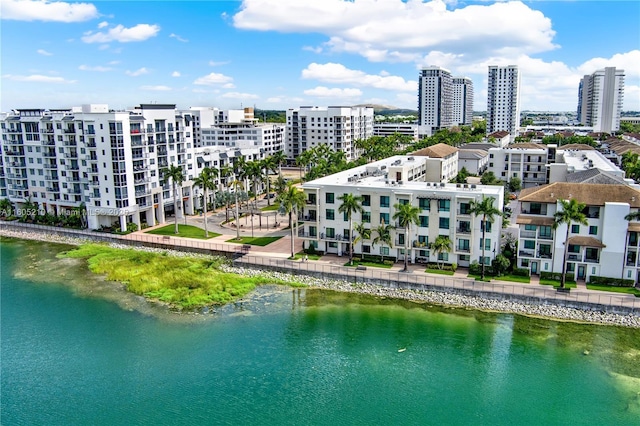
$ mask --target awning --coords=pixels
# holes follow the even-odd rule
[[[587,236],[575,236],[571,237],[567,240],[568,244],[591,247],[603,248],[606,247],[601,241],[595,238]]]
[[[554,219],[550,217],[541,217],[527,216],[519,215],[516,220],[516,224],[521,225],[530,225],[528,224],[535,225],[548,226],[552,226],[554,222]]]
[[[220,153],[219,156],[220,159],[227,159],[228,157],[226,153]]]
[[[640,223],[629,223],[628,227],[628,231],[640,232]]]

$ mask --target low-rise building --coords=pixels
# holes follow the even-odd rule
[[[503,148],[493,148],[489,149],[489,160],[488,171],[492,171],[497,178],[503,181],[507,182],[515,177],[519,178],[524,188],[541,185],[547,183],[547,177],[546,164],[555,160],[555,145],[547,145],[531,143],[516,143]]]
[[[313,245],[318,251],[341,255],[348,254],[350,241],[357,235],[349,235],[349,223],[346,215],[338,212],[341,204],[340,197],[344,194],[354,194],[362,197],[363,214],[355,213],[352,221],[363,223],[372,233],[371,238],[358,241],[354,247],[354,254],[368,254],[393,258],[399,260],[404,259],[405,244],[409,245],[409,258],[411,262],[434,262],[438,260],[467,267],[472,261],[481,261],[483,246],[486,265],[492,260],[499,251],[502,216],[495,217],[493,223],[486,223],[486,240],[482,240],[482,218],[470,214],[470,202],[480,202],[483,197],[493,197],[497,208],[502,209],[505,189],[501,186],[489,186],[432,182],[427,181],[428,158],[416,156],[395,156],[302,184],[307,202],[299,219],[303,223],[300,235],[305,241],[305,246]],[[412,225],[408,235],[394,220],[395,207],[399,203],[410,203],[420,209],[418,224]],[[435,254],[428,246],[440,235],[447,236],[451,242],[451,252]],[[375,229],[382,224],[393,226],[391,245],[381,242],[373,243],[377,235]]]
[[[488,151],[480,149],[459,149],[458,154],[458,165],[459,171],[465,168],[469,174],[478,175],[484,173],[488,166],[489,156]]]
[[[447,182],[454,178],[458,172],[458,149],[452,146],[443,143],[439,143],[429,147],[416,151],[410,155],[417,156],[428,157],[426,160],[428,165],[425,180],[431,182]]]
[[[373,136],[379,136],[384,137],[393,135],[397,134],[409,137],[413,140],[418,141],[418,125],[409,123],[375,123],[373,126]]]

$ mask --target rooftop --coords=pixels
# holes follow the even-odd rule
[[[424,156],[432,158],[445,158],[459,151],[458,149],[450,145],[442,143],[438,143],[429,147],[416,151],[411,155]]]
[[[608,202],[615,202],[628,203],[631,207],[640,208],[640,190],[627,185],[609,185],[578,183],[564,182],[556,182],[551,184],[535,187],[523,189],[520,194],[519,199],[522,202],[556,203],[559,200],[567,200],[572,198],[582,203],[593,206],[603,206]]]
[[[622,171],[610,161],[605,158],[603,154],[595,150],[581,150],[577,151],[567,150],[562,152],[562,156],[565,162],[571,171],[580,171],[595,168],[605,171],[619,173]]]

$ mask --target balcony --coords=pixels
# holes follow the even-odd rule
[[[520,230],[520,238],[536,238],[536,231],[534,231]]]
[[[55,141],[53,140],[41,140],[41,145],[47,146],[51,146],[55,145]]]
[[[318,232],[311,233],[305,232],[301,229],[298,233],[298,237],[305,238],[318,238],[317,233]]]
[[[582,262],[583,260],[582,255],[580,254],[570,253],[569,255],[568,253],[567,260],[569,261]]]
[[[459,215],[470,216],[471,214],[469,209],[461,209],[457,211],[457,215]]]
[[[66,158],[70,158],[68,159],[74,158],[78,158],[78,156],[77,152],[71,152],[69,153],[65,153],[64,156]]]
[[[65,167],[67,171],[75,171],[79,170],[79,166],[77,165],[66,165]]]
[[[540,210],[527,210],[523,209],[521,213],[521,214],[528,215],[541,215],[545,216],[547,215],[547,211],[546,209]]]
[[[50,162],[48,163],[44,163],[43,167],[46,169],[57,169],[57,164],[54,162]]]
[[[48,127],[46,128],[42,128],[41,131],[44,134],[50,134],[54,133],[54,128],[52,127]]]
[[[535,257],[535,253],[534,251],[526,250],[519,250],[518,255],[520,257],[524,257],[533,258]]]
[[[317,216],[315,215],[307,215],[301,218],[301,220],[305,222],[316,222],[317,220]]]
[[[456,233],[461,234],[471,234],[471,229],[469,228],[457,228],[456,231]]]
[[[25,154],[24,153],[17,150],[9,150],[5,151],[5,154],[11,156],[25,156]]]
[[[139,190],[135,192],[135,196],[137,197],[146,196],[151,194],[151,190],[147,189],[143,190]]]
[[[53,187],[48,187],[46,188],[47,192],[58,192],[60,191],[59,187],[55,186]]]
[[[546,240],[553,240],[553,235],[547,235],[539,234],[537,238],[539,239]]]
[[[460,247],[456,247],[456,251],[459,252],[470,253],[470,247],[468,246],[458,246]]]
[[[138,128],[133,128],[135,129],[130,129],[130,133],[133,135],[140,134],[144,134],[146,130]]]
[[[599,263],[599,259],[597,258],[589,257],[585,257],[584,260],[584,262],[589,263]]]
[[[67,147],[73,147],[77,146],[77,142],[74,140],[72,141],[64,141],[64,146]]]
[[[68,129],[64,129],[64,133],[67,134],[75,134],[76,132],[77,131],[73,128],[66,128]]]

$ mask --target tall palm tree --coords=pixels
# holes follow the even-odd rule
[[[184,180],[184,175],[182,167],[172,164],[167,168],[163,169],[163,184],[167,184],[171,179],[174,197],[174,212],[175,234],[179,234],[178,221],[177,222],[178,216],[178,206],[177,202],[179,197],[177,191],[177,186],[182,184]]]
[[[354,213],[362,213],[363,209],[362,205],[363,197],[361,196],[356,196],[350,193],[345,193],[339,197],[338,196],[338,200],[342,201],[341,205],[339,206],[338,211],[340,213],[346,214],[349,222],[349,255],[350,265],[354,264],[353,263],[353,216]]]
[[[387,225],[383,222],[379,226],[374,229],[377,235],[373,240],[372,243],[373,246],[380,244],[385,244],[391,248],[393,244],[393,242],[391,234],[391,230],[396,229],[391,225]],[[381,250],[381,261],[384,262],[384,255]]]
[[[287,157],[284,151],[278,151],[271,156],[273,163],[278,168],[278,172],[279,176],[282,176],[282,165],[286,163]]]
[[[209,236],[208,232],[207,215],[207,207],[209,199],[208,192],[209,188],[214,190],[214,198],[215,196],[215,179],[213,175],[213,169],[206,167],[202,169],[202,170],[199,176],[194,179],[194,184],[202,189],[204,193],[204,200],[203,205],[204,219],[205,237],[208,238]]]
[[[421,209],[408,203],[404,204],[400,203],[396,203],[394,206],[395,212],[393,216],[393,220],[397,220],[399,225],[405,229],[405,240],[404,263],[404,267],[403,272],[408,272],[408,266],[409,236],[411,224],[419,224],[419,216]]]
[[[484,194],[480,201],[471,201],[470,206],[469,213],[477,217],[482,215],[482,244],[481,275],[481,279],[484,280],[485,274],[485,251],[486,243],[485,234],[486,236],[487,223],[494,223],[495,217],[502,214],[500,210],[494,206],[495,198],[493,197],[485,197]]]
[[[625,220],[629,221],[636,220],[640,220],[640,210],[633,212],[631,212],[625,216]]]
[[[552,227],[556,233],[559,226],[566,223],[567,228],[564,243],[564,248],[560,288],[564,289],[566,279],[565,277],[566,271],[568,244],[569,231],[572,223],[575,222],[586,226],[588,223],[586,216],[583,212],[586,206],[583,202],[582,204],[573,198],[569,200],[559,200],[561,209],[554,214],[554,222]]]
[[[235,205],[235,216],[236,238],[238,240],[240,240],[240,233],[239,229],[240,227],[239,202],[238,195],[239,190],[243,190],[244,188],[243,182],[236,177],[231,183],[234,189]]]
[[[289,226],[291,234],[291,258],[294,258],[295,254],[293,216],[294,212],[297,215],[304,208],[305,202],[305,194],[295,186],[289,183],[285,191],[279,194],[277,198],[281,209],[289,216]]]
[[[261,167],[264,171],[266,179],[266,183],[267,203],[269,207],[271,205],[270,201],[271,183],[270,172],[275,171],[277,167],[276,160],[273,155],[268,157],[267,157],[261,161]]]
[[[451,241],[449,236],[443,235],[439,235],[430,245],[430,249],[439,257],[439,253],[449,253],[451,250]],[[437,262],[439,269],[443,269],[442,268],[438,260]]]
[[[357,235],[353,240],[354,245],[361,241],[367,240],[371,239],[371,229],[367,228],[363,222],[359,222],[354,225],[354,230]],[[361,260],[364,260],[364,251],[361,251]]]
[[[223,179],[225,187],[230,188],[231,186],[231,182],[229,179],[233,174],[233,169],[229,166],[223,166],[220,168],[219,175],[222,181]],[[228,222],[229,220],[229,209],[232,197],[228,196],[224,196],[225,206],[225,221]]]

